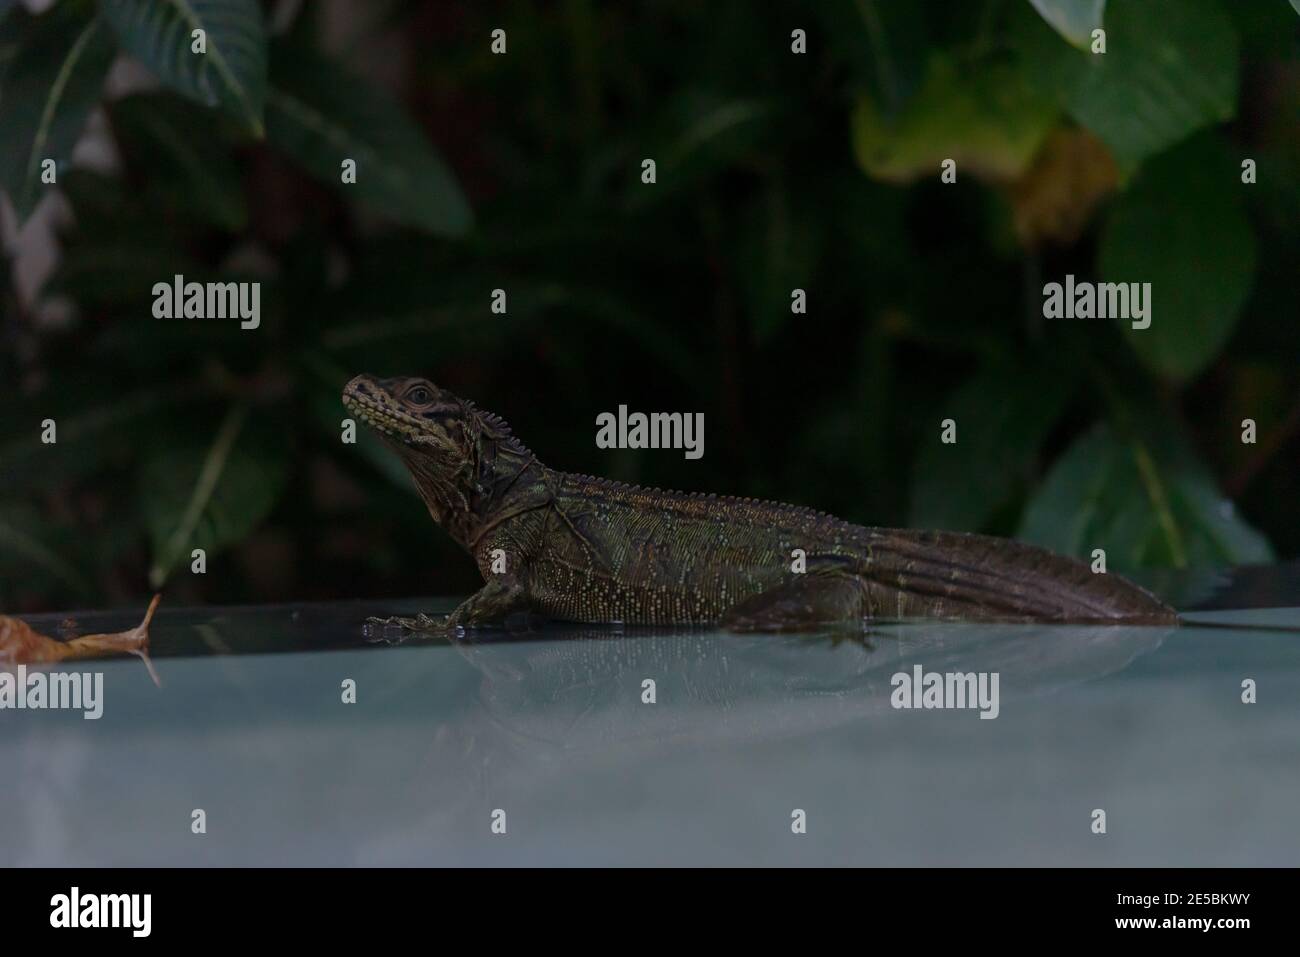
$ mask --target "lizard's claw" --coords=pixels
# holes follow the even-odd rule
[[[440,623],[435,618],[424,613],[420,613],[414,617],[392,616],[384,618],[373,616],[367,618],[367,623],[400,628],[413,631],[428,630],[439,627]],[[450,616],[443,616],[444,620]]]
[[[392,644],[402,643],[414,634],[439,634],[448,629],[446,622],[451,616],[431,616],[422,612],[413,617],[396,616],[384,617],[371,616],[366,619],[365,634],[370,640],[383,641]]]

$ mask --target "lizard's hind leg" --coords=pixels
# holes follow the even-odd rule
[[[859,622],[865,618],[867,610],[866,593],[863,581],[855,575],[845,572],[809,573],[745,599],[728,609],[720,621],[721,627],[735,631],[794,631],[813,630],[829,625]]]

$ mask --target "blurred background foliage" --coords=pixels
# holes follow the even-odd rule
[[[1300,335],[1296,284],[1300,226],[1300,17],[1287,0],[831,0],[820,2],[269,2],[249,0],[0,0],[0,172],[7,262],[0,279],[0,602],[5,611],[126,603],[165,583],[171,601],[231,602],[469,592],[477,573],[429,522],[401,467],[363,431],[358,446],[341,444],[339,388],[354,372],[421,373],[503,415],[549,465],[646,484],[760,496],[813,505],[861,523],[952,528],[1015,535],[1081,556],[1104,546],[1112,571],[1264,562],[1300,551]],[[595,449],[595,416],[624,402],[633,409],[704,411],[707,455]],[[236,320],[155,320],[151,287],[175,276],[262,282],[262,327],[244,332]],[[1152,282],[1153,325],[1042,318],[1043,284],[1070,274],[1087,281]],[[207,575],[190,574],[191,548],[209,549]],[[192,28],[206,30],[207,55],[188,53]],[[938,441],[945,417],[959,423],[955,446]],[[807,315],[791,313],[792,289],[807,290]],[[507,315],[489,311],[494,288],[507,290]],[[642,159],[657,160],[657,184],[641,183]],[[939,182],[943,159],[957,160],[957,183]],[[357,161],[357,183],[340,183],[343,158]],[[39,441],[45,418],[57,421],[57,444]],[[45,157],[57,161],[57,183],[40,180]],[[490,51],[495,28],[506,30],[506,55]],[[1242,183],[1242,160],[1256,162],[1257,183]],[[1257,422],[1257,443],[1242,442],[1244,418]],[[792,52],[794,29],[806,31],[807,54]],[[1105,29],[1106,53],[1091,52],[1095,28]]]

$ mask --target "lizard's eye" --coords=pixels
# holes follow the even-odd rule
[[[421,405],[429,403],[432,398],[430,391],[425,386],[418,386],[410,390],[406,395],[406,400],[414,404]]]

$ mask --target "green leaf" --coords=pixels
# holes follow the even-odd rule
[[[49,487],[93,473],[115,457],[131,457],[133,443],[148,436],[158,415],[193,400],[198,391],[194,386],[158,386],[114,396],[111,380],[89,374],[88,367],[65,369],[54,378],[52,387],[32,398],[7,399],[0,414],[6,436],[0,440],[0,488],[10,491],[19,486]],[[46,417],[56,421],[57,443],[47,445],[40,441],[41,423]]]
[[[952,394],[929,421],[914,473],[909,523],[915,527],[963,531],[983,531],[991,518],[1022,494],[1033,469],[1039,448],[1061,415],[1075,388],[1075,377],[1064,369],[1029,365],[1010,367],[1000,362],[972,377]],[[940,443],[939,423],[945,418],[953,418],[957,428],[955,444]]]
[[[784,103],[772,97],[738,97],[714,89],[689,87],[666,99],[650,120],[607,155],[619,158],[604,167],[613,172],[623,187],[624,209],[636,213],[699,188],[700,182],[747,162],[761,165],[774,151],[768,144],[779,135],[790,135],[789,126],[783,124]],[[653,159],[656,164],[656,183],[650,187],[642,182],[642,160]]]
[[[90,311],[107,306],[120,306],[136,310],[135,316],[151,324],[155,333],[167,338],[172,330],[160,329],[160,320],[153,319],[146,310],[151,302],[150,290],[159,277],[169,278],[175,273],[181,273],[189,280],[200,280],[194,269],[186,269],[184,264],[190,261],[187,256],[177,255],[175,246],[169,246],[165,236],[124,228],[117,244],[99,237],[87,238],[78,237],[69,241],[56,269],[42,289],[42,298],[69,296],[82,310]],[[116,336],[116,325],[103,328],[103,335]]]
[[[1158,374],[1182,381],[1202,371],[1219,353],[1235,327],[1252,285],[1256,262],[1255,239],[1242,208],[1240,174],[1207,138],[1198,138],[1150,162],[1112,209],[1101,239],[1099,255],[1100,271],[1107,282],[1151,282],[1150,328],[1134,329],[1128,320],[1120,320],[1125,336],[1143,362]]]
[[[343,455],[355,454],[394,487],[409,495],[417,495],[417,489],[410,473],[396,453],[390,448],[363,422],[356,422],[355,446],[340,445]],[[318,426],[322,437],[338,447],[343,419],[347,417],[347,413],[339,403],[340,389],[313,390],[309,398],[313,422]]]
[[[738,240],[732,246],[739,283],[745,296],[755,338],[760,343],[766,342],[789,322],[806,322],[808,316],[792,313],[792,289],[809,287],[821,252],[822,225],[812,218],[807,205],[793,199],[786,183],[776,183],[756,197],[742,222]]]
[[[1300,12],[1300,0],[1290,0],[1291,4],[1298,14]]]
[[[1102,27],[1106,0],[1028,0],[1038,12],[1067,42],[1081,49],[1090,48],[1092,31]]]
[[[43,160],[54,159],[56,175],[61,177],[90,112],[99,100],[100,91],[115,49],[102,21],[81,16],[79,4],[65,3],[30,23],[19,49],[5,69],[3,90],[0,95],[0,188],[7,190],[21,223],[28,216],[48,185],[41,182]]]
[[[394,356],[413,354],[431,345],[443,361],[486,355],[531,346],[551,312],[564,315],[568,326],[581,337],[614,335],[686,382],[698,381],[703,372],[689,353],[683,351],[671,330],[642,310],[633,308],[621,297],[592,286],[573,286],[558,282],[538,284],[523,280],[512,283],[509,302],[511,325],[481,322],[485,306],[480,292],[471,300],[460,296],[439,304],[434,298],[393,311],[381,308],[357,309],[356,302],[366,296],[373,302],[382,296],[374,291],[375,280],[369,277],[355,287],[343,287],[338,298],[358,313],[357,317],[328,326],[320,335],[320,343],[330,354],[347,355],[349,363],[362,367],[391,362]],[[440,279],[436,284],[445,292],[449,280]]]
[[[690,90],[675,100],[669,110],[676,135],[667,141],[659,159],[658,174],[669,181],[684,181],[701,177],[728,165],[751,150],[764,129],[775,119],[776,107],[772,102],[760,99],[727,97],[713,92]]]
[[[466,234],[473,225],[473,214],[453,174],[409,118],[388,96],[329,61],[300,49],[292,51],[277,47],[273,60],[273,83],[268,95],[267,131],[270,141],[321,181],[358,198],[398,222],[411,225],[437,235],[454,237]],[[356,163],[356,184],[342,183],[342,163],[349,158]]]
[[[1080,438],[1059,459],[1027,507],[1019,532],[1021,539],[1088,560],[1094,548],[1105,549],[1108,570],[1125,571],[1146,567],[1193,567],[1270,561],[1274,556],[1265,538],[1237,515],[1231,502],[1221,495],[1208,471],[1192,456],[1169,423],[1146,423],[1130,438],[1122,438],[1108,425],[1100,425]]]
[[[821,36],[809,33],[810,44],[826,43],[833,56],[845,61],[866,85],[875,102],[881,104],[885,114],[893,115],[903,106],[919,86],[925,71],[927,51],[926,11],[923,4],[908,0],[820,0],[809,7],[821,26]]]
[[[1296,28],[1295,13],[1286,11],[1286,5],[1278,0],[1260,3],[1247,3],[1231,2],[1222,4],[1232,20],[1241,42],[1242,64],[1261,64],[1266,60],[1295,61]],[[1279,120],[1295,114],[1293,109],[1289,114],[1286,109],[1267,111]],[[1293,7],[1300,0],[1292,0]]]
[[[1234,117],[1238,92],[1238,38],[1232,22],[1215,0],[1133,0],[1112,5],[1107,12],[1106,53],[1076,50],[1061,40],[1041,19],[1026,12],[1013,20],[1013,36],[1038,87],[1054,91],[1071,117],[1104,139],[1124,171],[1131,172],[1147,157],[1162,151],[1198,129]]]
[[[240,405],[230,408],[208,445],[196,445],[185,433],[178,433],[169,444],[158,448],[147,457],[141,469],[138,488],[141,508],[152,544],[151,587],[159,588],[179,562],[189,559],[192,548],[203,548],[209,557],[239,540],[256,527],[275,505],[284,486],[288,470],[288,451],[283,438],[249,422],[249,407]]]
[[[41,291],[41,297],[67,296],[84,316],[104,307],[123,306],[127,313],[151,324],[155,337],[169,332],[149,312],[153,284],[178,272],[199,281],[199,271],[188,250],[190,246],[177,235],[170,219],[144,205],[140,195],[154,193],[158,184],[151,178],[137,188],[113,177],[87,169],[72,169],[61,180],[61,189],[73,212],[73,225],[60,234],[62,254]],[[113,337],[117,330],[116,324],[102,327],[102,333]]]
[[[28,506],[17,504],[0,505],[0,571],[4,578],[33,580],[44,577],[56,580],[80,594],[90,592],[90,585],[80,570],[46,540],[49,523],[43,520],[36,510]]]
[[[192,212],[203,221],[232,232],[242,231],[248,219],[240,168],[231,157],[229,145],[221,139],[215,114],[167,93],[143,93],[122,98],[112,105],[112,116],[115,130],[126,154],[142,169],[148,169],[148,186],[164,196],[170,205]]]
[[[939,54],[931,62],[924,84],[895,118],[889,118],[867,94],[860,97],[852,115],[852,145],[859,165],[873,178],[892,183],[906,183],[923,176],[938,176],[943,159],[956,159],[960,176],[964,169],[997,180],[1013,179],[1023,173],[1057,119],[1058,109],[1026,82],[1020,72],[1006,63],[990,61],[961,66]]]
[[[352,376],[320,350],[303,353],[302,364],[307,375],[304,384],[310,419],[330,448],[340,448],[343,456],[351,456],[353,452],[397,488],[412,495],[416,494],[416,487],[409,472],[396,453],[382,442],[374,431],[361,422],[356,422],[355,446],[339,445],[343,420],[350,417],[341,400],[342,388]]]
[[[23,7],[17,6],[10,0],[0,0],[0,91],[4,90],[4,79],[8,68],[20,51],[30,28],[32,18]]]
[[[122,47],[140,60],[171,88],[207,106],[220,106],[259,137],[263,134],[267,68],[267,36],[258,0],[101,0],[102,16],[112,25]],[[194,52],[194,30],[204,30],[206,53]]]

